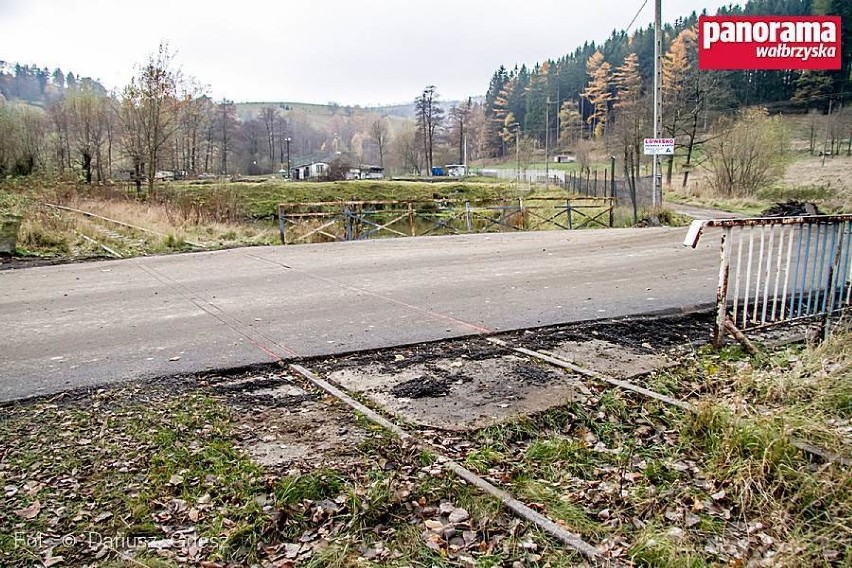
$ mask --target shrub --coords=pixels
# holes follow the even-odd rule
[[[748,109],[738,113],[736,118],[725,117],[718,121],[715,128],[716,136],[707,143],[706,152],[711,185],[717,194],[729,197],[742,197],[753,196],[757,191],[766,187],[783,175],[786,159],[789,152],[789,135],[779,116],[770,117],[765,109]]]

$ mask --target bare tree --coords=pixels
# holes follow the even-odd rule
[[[131,163],[131,180],[135,183],[137,195],[142,195],[142,185],[145,175],[146,145],[144,125],[144,108],[141,97],[137,88],[132,84],[125,87],[118,110],[120,129],[121,148],[124,155]]]
[[[220,138],[220,169],[221,173],[226,175],[229,173],[228,164],[228,158],[229,154],[233,148],[233,141],[236,122],[236,108],[232,100],[223,99],[218,106],[218,127]]]
[[[74,149],[79,158],[86,184],[91,184],[93,177],[93,163],[97,173],[99,181],[103,181],[104,177],[101,153],[108,127],[107,123],[109,119],[109,103],[106,95],[97,91],[91,84],[84,81],[78,86],[67,91],[64,103],[68,113],[70,124],[69,138],[73,141]]]
[[[207,89],[195,80],[188,80],[181,85],[179,116],[179,127],[177,132],[179,139],[179,159],[181,166],[179,168],[193,175],[199,172],[201,147],[206,127],[212,120],[213,104],[207,93]]]
[[[388,127],[386,117],[379,117],[370,124],[370,136],[375,143],[378,151],[380,167],[384,168],[384,153],[388,136]]]
[[[269,164],[271,168],[275,168],[276,156],[276,123],[279,114],[277,109],[273,107],[268,106],[261,109],[260,113],[260,118],[264,124],[266,135],[267,154],[269,159]]]
[[[617,112],[617,128],[623,153],[626,177],[630,185],[631,197],[633,203],[635,216],[637,200],[636,192],[637,188],[636,180],[639,173],[641,155],[642,139],[648,127],[647,105],[643,102],[642,80],[639,70],[639,59],[635,53],[630,53],[625,58],[622,65],[618,67],[614,76],[614,81],[617,91],[614,107]]]
[[[458,150],[458,163],[461,164],[465,163],[465,147],[468,122],[470,116],[472,112],[472,101],[470,98],[461,106],[453,106],[449,113],[452,130],[451,138],[456,143]]]
[[[416,129],[410,125],[405,125],[394,137],[393,145],[402,170],[420,175],[422,168],[421,146]]]
[[[149,193],[153,190],[156,172],[161,151],[174,132],[177,124],[177,92],[181,74],[173,68],[173,57],[166,44],[160,44],[157,52],[151,55],[124,91],[124,127],[136,130],[131,137],[131,149],[129,153],[134,154],[134,168],[138,170],[140,159],[144,159],[144,167]],[[144,156],[139,156],[139,143],[141,143]]]
[[[434,143],[436,134],[443,125],[444,117],[444,111],[439,104],[439,99],[435,86],[431,85],[425,88],[423,92],[415,101],[415,112],[417,120],[417,131],[423,146],[425,162],[428,175],[431,175],[433,165],[433,155]]]

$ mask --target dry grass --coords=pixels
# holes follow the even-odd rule
[[[122,222],[139,226],[166,235],[172,235],[177,239],[196,242],[209,246],[225,246],[265,244],[273,244],[279,242],[277,229],[269,222],[248,223],[205,221],[190,220],[174,214],[172,209],[168,204],[123,200],[109,201],[87,198],[79,198],[72,201],[70,206]]]
[[[687,188],[682,188],[679,183],[674,183],[666,192],[666,198],[674,201],[698,206],[709,207],[748,214],[756,214],[775,203],[792,199],[816,202],[824,212],[845,212],[852,211],[852,158],[847,158],[845,155],[827,159],[823,167],[821,157],[799,156],[787,165],[783,178],[773,185],[760,191],[753,197],[732,198],[718,195],[709,184],[706,173],[699,170],[691,176]]]

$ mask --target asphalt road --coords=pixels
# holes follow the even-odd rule
[[[713,301],[718,267],[717,240],[707,234],[696,251],[681,246],[686,229],[661,228],[486,234],[244,249],[0,271],[0,401],[125,380],[225,368],[303,356],[331,354],[481,333],[693,307]]]

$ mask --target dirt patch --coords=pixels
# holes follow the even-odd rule
[[[358,367],[350,365],[330,372],[329,378],[349,390],[365,394],[377,404],[408,421],[421,426],[451,430],[463,430],[482,427],[522,415],[531,414],[572,401],[585,389],[584,385],[574,376],[557,369],[545,368],[528,359],[512,355],[493,355],[488,358],[433,359],[427,362],[420,362],[401,368],[390,368],[379,361]]]
[[[35,257],[13,256],[0,256],[0,271],[9,270],[13,270],[46,266],[87,262],[103,260],[114,260],[114,257],[103,255],[93,255],[76,258],[51,258]]]
[[[470,338],[415,345],[369,352],[359,353],[328,360],[325,365],[321,361],[316,368],[330,370],[351,367],[360,367],[366,365],[379,365],[382,371],[387,373],[407,369],[420,364],[426,364],[443,360],[462,359],[472,361],[487,359],[512,353],[510,349],[498,347],[483,339],[475,338]]]
[[[573,362],[582,367],[600,372],[609,376],[626,379],[676,365],[676,361],[671,360],[662,355],[645,353],[598,339],[593,339],[583,342],[565,341],[554,347],[551,352],[558,357]]]
[[[298,386],[288,376],[272,373],[267,374],[249,374],[226,378],[222,377],[206,377],[204,382],[212,387],[215,392],[226,395],[230,403],[245,410],[256,407],[280,408],[285,407],[297,407],[306,401],[317,399],[316,395],[305,390]]]
[[[336,405],[320,401],[303,400],[297,407],[285,409],[279,408],[269,408],[241,416],[236,430],[238,443],[256,462],[265,467],[284,470],[301,469],[307,470],[328,467],[343,467],[360,460],[359,444],[366,438],[365,432],[357,425],[351,412],[346,412]]]
[[[563,325],[508,334],[506,337],[520,346],[536,350],[551,350],[567,341],[583,342],[593,340],[602,340],[636,352],[653,354],[691,344],[700,344],[709,341],[714,316],[708,312],[700,312],[682,316],[625,318],[617,320]]]
[[[235,428],[238,446],[245,450],[259,465],[276,470],[307,470],[323,467],[347,466],[361,459],[359,445],[366,437],[366,432],[358,426],[352,413],[334,402],[306,389],[297,381],[285,374],[250,374],[228,378],[206,377],[214,391],[223,394],[236,409],[237,424]]]

